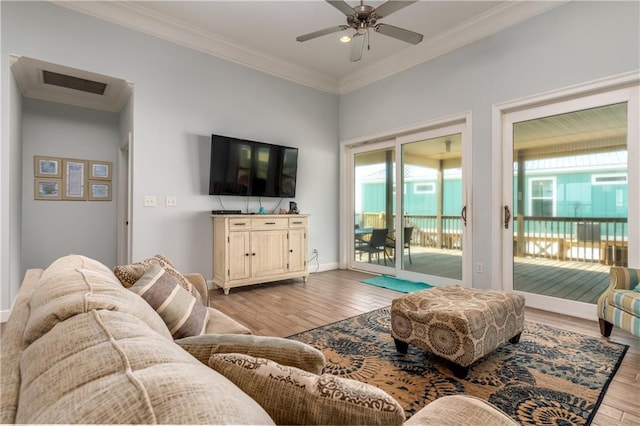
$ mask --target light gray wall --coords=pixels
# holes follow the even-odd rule
[[[88,160],[107,161],[116,166],[119,139],[118,114],[26,98],[23,103],[22,162],[23,199],[22,204],[22,269],[45,267],[58,257],[71,253],[87,255],[112,268],[116,263],[116,201],[48,201],[34,199],[34,162],[33,157],[37,155]],[[112,188],[118,188],[117,176],[112,173]]]
[[[472,111],[472,122],[473,242],[472,252],[473,264],[484,263],[485,272],[481,274],[474,273],[473,286],[488,288],[492,286],[491,256],[499,256],[496,241],[491,241],[493,226],[498,226],[499,220],[491,217],[492,199],[492,172],[501,166],[492,163],[491,131],[492,105],[499,103],[639,69],[640,65],[640,2],[571,2],[511,28],[396,75],[340,97],[340,140],[347,140],[367,136],[466,111]]]
[[[133,120],[133,166],[132,259],[139,260],[157,253],[163,253],[174,261],[178,269],[212,275],[212,247],[210,210],[224,208],[246,210],[247,204],[244,198],[222,197],[222,205],[218,198],[207,195],[210,134],[216,133],[300,147],[297,195],[296,199],[303,213],[310,213],[309,248],[318,248],[323,266],[331,267],[337,264],[338,228],[338,97],[315,90],[115,25],[45,2],[4,2],[0,2],[2,25],[2,64],[6,67],[6,57],[11,53],[124,79],[134,83]],[[144,195],[158,196],[158,207],[145,209],[142,204]],[[165,196],[177,196],[178,207],[164,207]],[[263,199],[262,203],[268,210],[276,207],[278,199]],[[8,83],[2,79],[3,106],[6,101]],[[251,199],[248,208],[257,212],[257,199]],[[10,141],[3,134],[2,147]]]

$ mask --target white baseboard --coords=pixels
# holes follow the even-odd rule
[[[322,272],[339,269],[339,265],[336,261],[335,263],[327,263],[318,265],[314,265],[313,263],[308,265],[308,269],[309,273],[314,274],[312,273]]]

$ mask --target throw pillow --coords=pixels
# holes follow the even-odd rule
[[[198,300],[180,286],[174,277],[159,265],[151,265],[139,280],[129,289],[140,296],[149,303],[164,321],[174,339],[202,334],[209,319],[209,312]]]
[[[404,421],[404,412],[401,406],[389,395],[377,387],[350,379],[341,378],[330,374],[317,375],[292,367],[284,366],[269,360],[241,354],[213,354],[209,360],[209,366],[225,376],[261,405],[273,419],[276,424],[337,425],[365,424],[370,425],[401,425]]]
[[[162,267],[171,275],[175,278],[180,285],[191,294],[201,303],[201,296],[197,289],[179,272],[175,268],[169,259],[162,255],[157,254],[152,257],[130,265],[123,265],[114,267],[113,272],[125,288],[129,288],[137,282],[151,265],[157,265]]]
[[[211,355],[218,353],[239,353],[259,358],[265,358],[276,362],[280,364],[295,367],[316,374],[322,373],[326,362],[324,354],[319,350],[305,343],[289,339],[277,337],[234,334],[204,334],[174,341],[180,346],[206,365]]]

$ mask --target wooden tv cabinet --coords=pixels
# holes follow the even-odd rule
[[[309,275],[307,267],[307,241],[308,215],[212,215],[213,227],[213,283],[224,289],[224,293],[229,294],[230,288],[294,278],[302,278],[305,283]]]

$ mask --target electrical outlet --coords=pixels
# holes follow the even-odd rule
[[[167,196],[165,201],[165,205],[168,207],[176,207],[177,205],[177,198],[174,196]]]
[[[476,272],[479,273],[483,273],[483,263],[480,262],[476,264]]]
[[[146,207],[156,207],[157,203],[157,201],[156,196],[144,196],[143,206]]]
[[[318,255],[318,251],[315,247],[312,251],[313,255],[317,255],[316,256]]]

